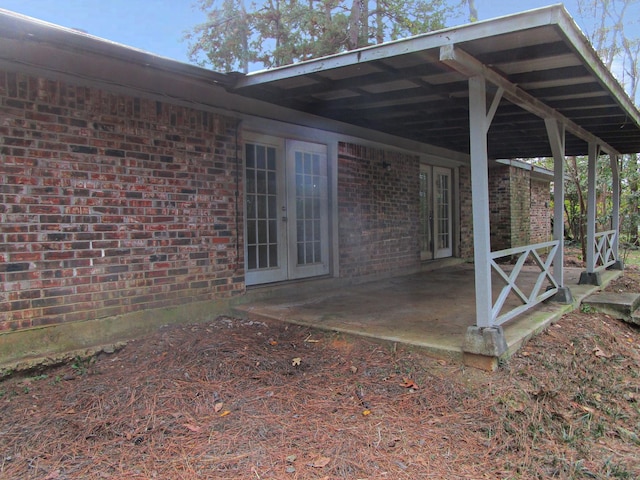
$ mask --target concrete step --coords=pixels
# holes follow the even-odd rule
[[[595,310],[609,315],[613,317],[633,323],[640,323],[640,311],[638,311],[640,306],[640,293],[621,293],[599,292],[586,297],[581,303],[591,307]],[[637,315],[636,319],[634,321],[634,315]]]
[[[636,309],[632,314],[629,320],[629,322],[634,324],[636,325],[640,325],[640,309]]]

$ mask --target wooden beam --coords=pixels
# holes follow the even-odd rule
[[[455,45],[451,44],[440,48],[440,60],[458,72],[468,77],[481,76],[496,86],[504,89],[504,95],[509,101],[534,114],[541,118],[552,118],[562,123],[569,132],[588,143],[594,143],[600,145],[601,149],[612,155],[619,155],[617,150],[566,117],[559,112],[529,94],[511,82],[506,78]]]
[[[587,245],[586,254],[586,270],[587,274],[591,274],[595,272],[596,263],[595,252],[596,216],[596,200],[597,168],[596,168],[598,157],[600,153],[597,142],[589,143],[588,168],[587,217],[587,236],[586,241]]]
[[[469,82],[469,107],[470,141],[472,188],[472,212],[473,224],[475,287],[476,305],[476,326],[481,327],[493,327],[491,280],[491,273],[489,211],[488,161],[487,146],[487,133],[490,123],[487,117],[486,96],[486,80],[482,77],[470,77]]]
[[[620,196],[621,192],[619,158],[618,156],[612,155],[610,157],[610,165],[612,172],[612,229],[617,232],[613,246],[613,252],[616,261],[620,261],[619,252],[620,226]]]
[[[564,185],[565,145],[565,133],[564,126],[555,119],[549,118],[544,120],[554,160],[554,219],[561,219],[554,221],[553,229],[553,238],[560,242],[560,247],[556,251],[553,267],[553,275],[555,280],[559,287],[564,287],[564,272],[563,268],[564,260],[564,250],[563,246],[564,242],[564,194],[565,190]]]

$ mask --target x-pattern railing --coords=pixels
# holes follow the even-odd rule
[[[616,230],[610,230],[608,231],[600,232],[595,234],[594,252],[595,266],[595,270],[598,271],[603,270],[615,263],[614,246],[617,238],[617,234]]]
[[[502,324],[554,295],[558,290],[558,285],[552,274],[551,270],[555,254],[560,245],[559,241],[547,242],[504,250],[491,253],[491,265],[494,271],[504,280],[505,284],[492,307],[492,324],[497,326]],[[528,258],[539,268],[535,284],[528,295],[518,286],[517,281]],[[511,292],[522,302],[522,305],[500,314]],[[495,260],[505,257],[517,257],[516,263],[510,271],[505,270]],[[541,255],[541,251],[548,252],[545,260]],[[543,288],[546,282],[548,288]]]

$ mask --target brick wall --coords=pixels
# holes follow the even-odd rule
[[[529,171],[520,168],[510,167],[510,203],[511,247],[523,246],[532,243],[530,237],[530,217],[531,195],[531,180]]]
[[[458,187],[459,191],[460,213],[460,242],[459,246],[461,258],[472,259],[474,254],[473,243],[473,229],[472,206],[471,177],[471,169],[467,166],[461,166],[459,169],[459,183]]]
[[[510,181],[511,183],[510,167],[506,166],[499,166],[489,170],[489,188],[490,232],[490,239],[492,252],[512,247],[511,198],[511,192]]]
[[[147,99],[8,72],[0,72],[1,141],[0,146],[0,330],[11,330],[112,316],[126,313],[232,296],[244,290],[241,258],[236,258],[236,212],[235,121],[202,111]]]
[[[550,183],[537,180],[532,180],[531,185],[530,229],[531,243],[540,243],[552,240],[551,216],[550,201],[551,196],[550,191]]]
[[[420,263],[418,237],[419,157],[346,143],[339,143],[338,160],[338,185],[340,274],[344,277],[387,274],[418,267]],[[391,164],[391,169],[385,170],[382,166],[383,161]]]
[[[550,210],[548,206],[550,198],[550,186],[549,182],[532,179],[528,170],[505,165],[493,167],[489,171],[490,240],[492,252],[509,248],[547,241],[551,238]],[[461,221],[461,257],[466,258],[473,256],[473,240],[469,167],[460,167]]]

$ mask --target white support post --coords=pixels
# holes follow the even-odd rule
[[[587,212],[587,246],[586,251],[587,255],[586,262],[586,268],[587,274],[593,274],[595,271],[595,244],[596,222],[596,169],[598,154],[598,145],[594,143],[589,143],[588,168],[588,189]]]
[[[612,172],[612,223],[611,228],[617,233],[613,245],[613,252],[615,260],[618,262],[620,261],[619,254],[620,222],[620,196],[621,190],[619,171],[619,157],[616,155],[610,155],[610,164]]]
[[[553,275],[559,287],[564,287],[564,272],[563,268],[564,260],[564,195],[565,191],[564,180],[565,148],[565,128],[556,119],[546,118],[545,123],[554,160],[554,214],[553,239],[559,242],[559,247],[556,251],[555,258],[553,264]]]
[[[586,252],[586,271],[581,273],[579,284],[602,285],[600,273],[596,271],[596,257],[595,246],[596,224],[596,167],[599,154],[599,148],[598,144],[594,142],[589,142],[588,171],[587,225]]]
[[[484,77],[469,77],[469,106],[470,140],[472,191],[472,204],[474,247],[476,312],[476,326],[482,328],[493,326],[492,316],[491,273],[489,214],[488,159],[487,146],[487,135],[489,124],[487,117],[486,94],[486,83]]]

